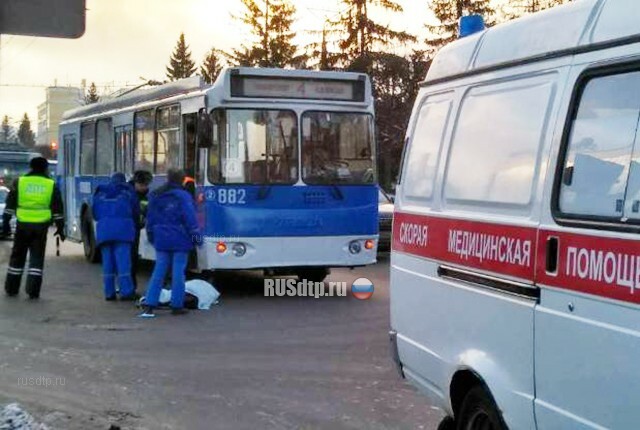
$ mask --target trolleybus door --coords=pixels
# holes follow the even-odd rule
[[[64,174],[65,196],[65,210],[66,218],[65,223],[67,227],[67,236],[74,239],[80,240],[80,231],[77,217],[75,176],[77,176],[76,149],[76,135],[64,135]]]
[[[198,175],[197,168],[197,162],[196,158],[197,154],[196,142],[197,128],[197,113],[183,114],[183,151],[184,160],[183,165],[186,175],[196,179]]]

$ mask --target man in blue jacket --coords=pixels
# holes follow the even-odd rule
[[[105,300],[112,301],[117,299],[115,283],[117,277],[121,301],[136,300],[131,273],[131,250],[136,234],[136,225],[140,217],[140,206],[134,190],[127,182],[123,173],[113,173],[110,183],[98,186],[95,192],[92,206],[93,216],[97,223],[96,230],[96,241],[101,250],[102,256],[104,287]]]
[[[171,302],[172,314],[176,315],[185,313],[184,305],[185,287],[185,272],[189,253],[194,247],[194,242],[201,242],[193,238],[199,238],[199,230],[197,221],[194,200],[183,188],[184,172],[172,169],[167,172],[167,183],[151,193],[148,206],[146,230],[148,239],[154,247],[156,252],[156,260],[155,265],[146,294],[145,302],[146,306],[140,317],[148,318],[155,317],[154,308],[157,307],[163,283],[169,267],[172,267],[172,287]]]

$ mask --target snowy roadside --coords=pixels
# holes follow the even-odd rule
[[[0,410],[0,430],[50,430],[50,428],[43,424],[37,423],[33,417],[17,403],[12,403],[7,405]]]

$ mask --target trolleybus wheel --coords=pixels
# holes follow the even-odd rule
[[[322,282],[327,276],[330,272],[328,268],[310,268],[308,269],[302,269],[297,271],[296,273],[299,279],[302,280],[306,279],[307,281],[316,282]]]
[[[100,256],[99,251],[96,245],[96,241],[93,227],[93,223],[90,216],[85,214],[82,221],[82,238],[84,254],[86,259],[91,263],[96,263],[100,262]]]
[[[460,410],[459,417],[456,418],[457,430],[508,430],[493,400],[481,386],[476,386],[469,391],[465,397]]]

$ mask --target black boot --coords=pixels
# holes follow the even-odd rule
[[[33,275],[29,274],[27,278],[26,285],[25,289],[30,299],[39,299],[40,293],[42,282],[42,275]]]
[[[5,282],[5,291],[7,296],[12,297],[17,296],[19,292],[21,281],[21,275],[16,274],[8,273]]]

